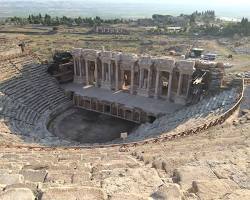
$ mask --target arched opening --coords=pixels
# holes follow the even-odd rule
[[[153,123],[156,119],[156,117],[154,116],[148,116],[148,121],[149,123]]]
[[[163,71],[160,73],[160,82],[161,88],[160,86],[161,92],[161,96],[165,96],[165,98],[168,94],[169,80],[169,72]]]

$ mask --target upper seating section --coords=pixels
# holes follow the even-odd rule
[[[47,73],[47,66],[41,65],[36,63],[31,55],[23,55],[12,59],[1,61],[0,62],[0,117],[2,122],[9,128],[9,132],[25,136],[35,135],[34,133],[35,127],[44,113],[51,112],[59,106],[70,103],[70,99],[65,96],[63,90],[59,88],[56,80]]]
[[[238,96],[237,88],[232,88],[232,89],[224,91],[218,94],[213,97],[204,99],[197,104],[187,107],[186,107],[171,115],[166,115],[154,121],[154,123],[141,125],[139,128],[129,135],[128,141],[132,141],[141,140],[152,137],[155,137],[160,134],[165,133],[169,134],[173,134],[184,131],[205,123],[213,119],[217,118],[222,114],[231,108],[236,101]]]

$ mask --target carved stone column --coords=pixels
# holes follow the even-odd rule
[[[98,87],[98,71],[97,66],[98,68],[97,64],[97,60],[94,61],[95,65],[94,73],[95,79],[95,86]]]
[[[134,92],[134,62],[131,66],[131,79],[130,90],[130,94],[133,94]]]
[[[190,85],[192,81],[192,76],[190,75],[188,75],[189,77],[187,89],[186,97],[188,97],[190,88]]]
[[[143,69],[140,69],[139,72],[140,72],[139,79],[139,87],[141,90],[142,86],[143,73]]]
[[[85,63],[86,75],[86,85],[89,85],[89,70],[87,69],[89,69],[88,65],[88,61],[89,60],[85,59]]]
[[[148,69],[148,73],[147,84],[147,92],[149,96],[151,82],[151,69]]]
[[[171,96],[172,80],[172,75],[173,77],[172,72],[170,72],[169,75],[168,89],[168,95],[167,96],[169,101]]]
[[[181,92],[182,79],[183,75],[184,74],[180,73],[179,78],[178,84],[177,95],[180,96]]]
[[[155,93],[155,94],[154,98],[157,99],[159,94],[159,84],[160,72],[161,71],[157,70],[156,79]]]
[[[105,73],[104,66],[104,62],[102,62],[102,80],[104,83],[105,79]]]
[[[119,89],[119,64],[117,60],[115,62],[116,67],[116,71],[115,78],[116,76],[115,81],[115,90],[118,91]]]
[[[76,77],[76,58],[75,57],[73,58],[74,62],[74,74]]]
[[[111,85],[111,62],[109,62],[108,65],[108,73],[109,77],[108,75],[109,80],[108,80]]]
[[[78,60],[78,64],[80,76],[80,79],[82,79],[82,67],[81,58],[79,56]]]

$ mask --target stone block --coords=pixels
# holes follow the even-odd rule
[[[195,181],[191,184],[193,185],[192,191],[196,193],[199,198],[203,200],[220,199],[224,196],[229,193],[231,193],[238,188],[237,184],[236,184],[232,181],[228,179],[216,179],[218,180],[204,181]]]
[[[35,200],[35,197],[31,190],[27,188],[14,188],[6,190],[4,192],[0,193],[0,199],[3,200]]]
[[[141,193],[139,197],[139,194],[123,193],[117,193],[119,194],[115,194],[110,197],[110,200],[148,200],[148,198],[144,197],[143,193],[142,195]]]
[[[43,183],[47,174],[47,171],[45,170],[40,170],[24,169],[26,170],[21,170],[20,173],[21,174],[24,176],[24,179],[32,182],[41,182]]]
[[[128,193],[139,194],[144,193],[150,195],[156,189],[161,185],[163,184],[155,169],[151,168],[135,168],[133,169],[127,168],[125,169],[115,169],[109,172],[109,174],[107,178],[103,178],[102,186],[108,194],[112,196],[113,195],[117,193],[125,192]]]
[[[176,182],[180,184],[182,189],[185,190],[187,190],[191,188],[192,187],[192,183],[193,181],[202,180],[213,180],[217,178],[209,167],[205,165],[201,165],[195,166],[187,165],[176,169],[174,172],[174,182]]]
[[[17,174],[0,174],[0,184],[7,185],[15,184],[19,183],[23,183],[24,182],[24,178],[23,175]]]
[[[239,189],[237,190],[232,193],[228,195],[226,195],[228,196],[222,199],[225,200],[223,199],[227,200],[249,200],[250,198],[249,199],[250,195],[250,190],[244,189]]]
[[[182,194],[181,189],[180,191],[180,186],[176,184],[169,184],[167,185],[163,185],[159,187],[157,191],[152,194],[151,197],[156,200],[182,200],[183,195]]]
[[[106,199],[106,195],[101,189],[92,187],[61,187],[59,188],[50,188],[45,190],[42,195],[41,200],[77,200],[75,199],[84,200],[102,200]]]

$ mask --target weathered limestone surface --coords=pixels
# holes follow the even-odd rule
[[[7,185],[9,185],[19,183],[23,183],[24,181],[24,177],[22,175],[18,174],[0,174],[0,184]]]
[[[47,174],[47,171],[45,170],[35,170],[29,169],[25,169],[21,171],[20,170],[20,174],[22,174],[23,175],[25,180],[35,182],[44,182],[45,178]]]
[[[212,170],[207,166],[200,163],[193,163],[195,164],[194,166],[186,165],[176,169],[176,170],[174,173],[174,178],[177,183],[179,183],[182,189],[187,190],[191,188],[192,186],[193,181],[200,180],[213,180],[217,178],[214,174]]]
[[[0,193],[0,199],[3,200],[35,200],[35,197],[30,189],[26,188],[12,188],[14,189],[10,189]]]
[[[96,188],[86,187],[61,187],[59,188],[51,188],[44,191],[42,196],[41,199],[42,200],[77,200],[75,199],[87,200],[91,199],[92,200],[102,200],[106,199],[106,197],[102,190]]]
[[[148,198],[146,197],[141,196],[144,194],[133,194],[121,193],[117,193],[119,194],[115,194],[111,195],[110,200],[132,200],[130,199],[137,200],[148,200]]]
[[[107,191],[109,195],[117,194],[118,193],[125,192],[134,194],[138,194],[142,193],[145,195],[149,195],[154,189],[163,184],[156,171],[151,169],[145,169],[147,168],[142,169],[136,168],[134,169],[114,169],[110,172],[111,176],[110,178],[107,178],[103,180],[103,188]],[[147,187],[143,186],[147,185]]]
[[[152,194],[151,196],[153,199],[162,200],[182,200],[183,196],[183,195],[180,189],[180,186],[176,184],[171,184],[167,185],[163,185],[159,187],[157,191]]]
[[[224,179],[220,180],[217,179],[212,181],[205,180],[207,181],[194,181],[193,184],[193,190],[197,195],[200,199],[208,200],[211,199],[220,199],[224,197],[226,195],[233,192],[234,191],[239,188],[237,184],[231,180],[229,179]]]
[[[250,123],[235,125],[224,125],[192,137],[180,138],[173,141],[165,142],[158,144],[150,144],[133,148],[128,152],[119,152],[119,148],[114,148],[71,150],[56,149],[49,151],[31,151],[27,149],[23,149],[9,148],[5,149],[0,147],[1,176],[6,178],[1,180],[11,180],[12,174],[16,177],[17,174],[24,178],[20,180],[28,179],[30,180],[22,183],[5,182],[0,187],[0,199],[10,199],[16,200],[15,195],[24,196],[29,199],[34,199],[34,197],[39,197],[43,200],[52,199],[75,199],[136,199],[140,200],[151,199],[180,199],[195,200],[220,199],[224,200],[231,199],[248,199],[249,195],[249,191],[248,187],[249,181],[249,141]],[[45,177],[44,182],[35,182],[44,178],[44,171],[48,173]],[[12,163],[13,170],[11,170],[9,163]],[[30,176],[33,172],[35,177]]]
[[[240,190],[237,190],[232,193],[228,195],[223,199],[227,200],[232,200],[237,199],[244,200],[248,200],[250,195],[250,190],[238,189]]]
[[[204,132],[204,134],[185,138],[159,145],[148,145],[144,147],[137,147],[132,155],[146,164],[146,166],[153,166],[158,172],[160,177],[169,182],[168,177],[171,177],[172,181],[178,184],[184,199],[193,200],[197,200],[220,199],[224,200],[233,199],[249,199],[249,185],[250,181],[249,170],[249,146],[250,142],[249,138],[250,130],[250,121],[247,120],[243,123],[235,125],[230,125],[231,121],[229,121],[223,125]],[[243,115],[239,120],[246,117]],[[164,196],[160,192],[159,195]]]

